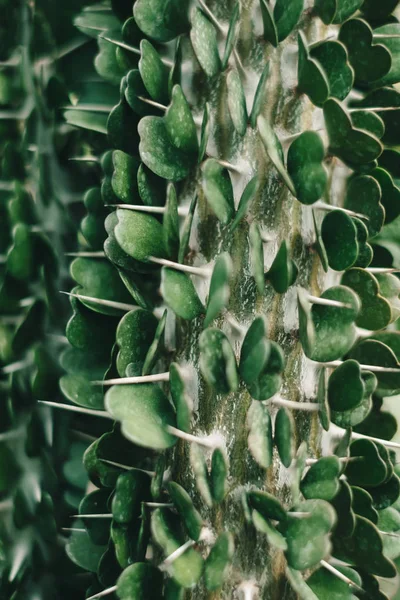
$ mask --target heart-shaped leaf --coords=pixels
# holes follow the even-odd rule
[[[345,200],[345,208],[364,214],[369,218],[366,224],[370,237],[377,235],[381,229],[383,225],[385,217],[385,211],[381,203],[382,192],[378,182],[374,178],[369,175],[360,175],[352,178],[348,181]]]
[[[392,313],[390,304],[384,297],[380,295],[379,283],[372,273],[362,269],[356,268],[348,270],[342,277],[341,283],[349,287],[355,291],[361,300],[361,310],[356,320],[357,326],[371,330],[378,330],[384,328],[391,320]]]
[[[93,543],[89,535],[86,531],[74,531],[69,538],[66,547],[66,553],[72,562],[85,570],[94,573],[96,573],[100,559],[106,549],[106,545],[97,545]],[[79,529],[80,521],[74,521],[75,529]]]
[[[335,511],[329,503],[323,500],[308,500],[295,506],[295,511],[300,512],[309,513],[302,516],[291,516],[290,510],[287,514],[287,520],[282,525],[282,531],[285,535],[288,546],[286,553],[286,557],[289,565],[296,570],[304,570],[316,565],[329,554],[331,547],[329,539],[329,535],[335,523],[336,519]]]
[[[150,346],[154,338],[158,323],[157,320],[151,312],[139,309],[128,313],[122,318],[118,326],[116,334],[116,341],[119,347],[116,364],[119,375],[123,378],[126,374],[126,369],[129,364],[133,364],[137,365],[137,375],[141,374],[143,364]]]
[[[366,21],[359,19],[351,19],[342,25],[339,35],[340,42],[343,42],[347,49],[350,62],[354,69],[357,82],[371,82],[380,79],[386,75],[390,70],[392,62],[391,53],[381,44],[373,44],[373,33],[372,29]]]
[[[271,161],[277,170],[285,184],[293,195],[296,196],[296,191],[292,181],[284,165],[284,157],[281,143],[270,125],[263,116],[259,115],[257,119],[257,124],[260,136],[266,151]]]
[[[354,600],[355,597],[351,588],[350,584],[342,580],[337,576],[326,569],[322,567],[317,570],[307,579],[307,583],[320,600]],[[343,575],[353,582],[354,582],[355,586],[361,587],[361,577],[355,570],[347,567],[339,566],[336,569]]]
[[[365,392],[365,388],[359,363],[351,359],[345,361],[338,367],[334,370],[329,379],[328,386],[328,398],[330,407],[335,411],[341,411],[348,410],[360,405],[363,400]]]
[[[176,412],[177,428],[183,431],[189,432],[191,423],[193,408],[193,402],[187,391],[185,373],[183,369],[181,369],[177,363],[171,363],[169,373],[170,371],[170,392]]]
[[[400,48],[399,40],[400,30],[399,23],[394,22],[375,29],[373,33],[375,40],[382,44],[391,55],[392,58],[390,71],[380,80],[380,84],[389,85],[395,84],[399,82],[400,72],[399,50]]]
[[[260,4],[264,30],[264,39],[270,42],[274,47],[278,47],[278,34],[275,23],[272,10],[267,0],[260,0]]]
[[[286,551],[287,549],[287,544],[284,536],[273,526],[269,520],[261,515],[257,510],[253,510],[251,514],[252,521],[255,528],[261,533],[266,535],[268,543],[273,546],[281,550]]]
[[[134,597],[137,600],[145,600],[149,598],[154,598],[154,600],[160,600],[163,596],[162,592],[163,584],[163,576],[161,571],[147,562],[137,562],[124,570],[117,582],[117,595],[120,600],[129,600]]]
[[[319,135],[316,132],[308,131],[301,134],[291,145],[288,152],[287,163],[287,169],[296,191],[296,197],[302,203],[307,205],[312,204],[321,198],[325,191],[327,184],[327,173],[326,168],[322,165],[325,155],[325,151],[323,143]]]
[[[167,5],[161,0],[152,0],[149,2],[146,0],[138,0],[134,6],[134,17],[138,26],[144,34],[159,42],[167,42],[188,30],[189,24],[187,15],[188,5],[188,1],[172,0]]]
[[[352,442],[350,449],[350,457],[357,457],[357,461],[347,463],[345,471],[346,477],[350,485],[366,487],[374,487],[379,485],[385,481],[387,477],[387,468],[385,462],[380,455],[377,445],[373,442],[367,439],[360,439]]]
[[[196,128],[190,108],[182,89],[179,85],[175,85],[172,90],[171,99],[171,103],[166,112],[164,121],[167,133],[174,147],[181,151],[193,156],[193,162],[197,157],[199,149]]]
[[[350,356],[356,360],[361,364],[368,365],[373,365],[383,367],[387,367],[390,369],[399,369],[399,373],[395,372],[380,372],[376,373],[378,381],[378,392],[383,395],[388,396],[397,394],[400,387],[400,365],[394,353],[389,346],[377,340],[369,339],[360,342],[351,352]]]
[[[328,40],[314,45],[310,48],[310,56],[318,61],[322,67],[325,75],[328,80],[329,88],[329,95],[342,101],[347,97],[353,87],[354,79],[354,71],[348,61],[348,56],[346,48],[342,43],[336,40]]]
[[[116,212],[118,223],[115,229],[115,237],[122,250],[137,261],[146,262],[149,256],[160,257],[165,257],[166,253],[164,243],[162,226],[158,220],[151,215],[137,211],[133,211],[118,209]]]
[[[345,162],[357,165],[361,165],[371,162],[380,156],[383,150],[382,146],[377,138],[368,132],[353,127],[350,116],[336,99],[330,98],[325,103],[323,108],[325,121],[328,133],[331,152]]]
[[[360,302],[356,294],[349,288],[342,286],[338,286],[327,289],[320,298],[342,302],[345,306],[327,306],[315,304],[310,308],[307,299],[299,292],[300,337],[304,352],[310,358],[315,361],[326,362],[340,358],[351,349],[356,339],[355,321],[360,309]]]
[[[133,469],[119,475],[116,485],[111,507],[114,521],[118,523],[126,524],[139,517],[141,512],[141,504],[143,501],[150,500],[150,484],[151,480],[149,475],[139,470]]]
[[[383,555],[383,542],[378,530],[372,523],[363,517],[357,515],[355,529],[351,537],[339,539],[335,539],[334,555],[341,559],[363,569],[370,573],[383,577],[394,577],[396,573],[395,565]]]
[[[213,499],[211,493],[209,482],[209,474],[203,450],[196,444],[192,444],[190,450],[190,461],[194,474],[197,488],[207,506],[210,508],[213,506]]]
[[[337,494],[339,490],[339,478],[342,469],[339,459],[335,456],[321,457],[315,464],[310,467],[301,483],[300,487],[303,494],[306,499],[313,499],[332,500]]]
[[[356,261],[358,257],[359,249],[357,237],[357,229],[352,219],[345,213],[339,210],[333,210],[324,217],[321,228],[321,236],[327,257],[329,266],[336,271],[342,271],[351,267]]]
[[[281,503],[274,495],[261,491],[252,491],[247,493],[247,498],[251,507],[258,511],[262,517],[277,521],[286,521],[286,512]]]
[[[280,42],[287,38],[296,26],[304,9],[304,0],[277,0],[277,1],[274,7],[273,16],[278,36],[278,41]]]
[[[216,504],[220,504],[224,500],[227,489],[227,479],[229,472],[229,465],[228,458],[224,449],[220,448],[216,448],[212,454],[211,461],[210,484],[210,488],[213,499]]]
[[[128,439],[141,446],[160,450],[173,446],[177,439],[166,430],[169,425],[175,426],[175,414],[166,396],[157,385],[149,384],[118,385],[111,387],[105,397],[105,408],[116,420],[121,421],[122,432]]]
[[[269,358],[271,350],[269,342],[267,338],[267,322],[264,316],[260,316],[255,318],[247,332],[242,345],[239,368],[240,375],[247,385],[251,385],[261,374]]]

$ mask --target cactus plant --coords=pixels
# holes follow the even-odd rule
[[[168,0],[113,0],[99,4],[77,1],[58,8],[68,27],[62,33],[52,7],[38,1],[35,14],[23,0],[13,18],[22,22],[24,54],[38,69],[23,68],[22,94],[35,105],[33,123],[26,117],[23,139],[17,126],[3,131],[13,142],[3,148],[3,179],[20,181],[15,189],[4,188],[9,217],[4,228],[5,264],[0,308],[18,327],[3,325],[4,424],[2,454],[4,483],[3,592],[14,598],[27,597],[27,588],[34,580],[36,597],[45,597],[47,577],[55,578],[54,597],[63,597],[63,585],[75,598],[175,599],[340,598],[396,598],[400,545],[400,487],[395,399],[400,394],[399,293],[400,154],[399,149],[400,9],[396,0]],[[53,464],[58,478],[52,487],[41,481],[43,492],[52,494],[60,538],[46,536],[53,511],[45,496],[28,518],[19,495],[27,494],[33,455]],[[57,549],[63,540],[70,565],[58,551],[35,572],[36,525],[46,544]],[[31,352],[38,370],[32,388],[22,387],[13,372],[32,375]],[[20,427],[28,434],[22,459],[10,441]],[[71,314],[67,324],[54,285],[70,296]],[[13,85],[4,65],[1,89],[7,105]],[[23,191],[35,182],[34,204]],[[43,231],[51,225],[55,232],[51,244]],[[22,560],[15,531],[25,540]],[[50,324],[38,333],[43,311]],[[12,62],[8,38],[4,35],[6,58]],[[69,277],[65,271],[65,251],[70,256]],[[35,302],[25,311],[27,293]],[[39,154],[31,161],[32,143]]]

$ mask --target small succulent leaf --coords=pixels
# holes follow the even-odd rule
[[[227,479],[229,472],[229,462],[225,451],[221,448],[216,448],[213,452],[211,459],[210,486],[212,496],[215,503],[219,504],[224,500],[227,489]]]
[[[334,552],[335,556],[369,572],[369,573],[383,577],[391,577],[395,576],[396,570],[394,564],[387,558],[383,555],[383,542],[378,530],[373,523],[361,516],[357,516],[355,529],[351,537],[339,539],[335,538]]]
[[[328,25],[332,23],[335,17],[337,11],[338,5],[339,0],[315,0],[314,8],[316,12],[323,22]]]
[[[380,44],[374,44],[373,39],[373,30],[367,22],[361,19],[351,19],[342,25],[339,34],[339,40],[346,46],[348,53],[350,62],[354,69],[357,82],[372,82],[383,78],[391,70],[392,59],[390,51],[386,49],[384,45]]]
[[[400,369],[400,365],[394,353],[390,347],[380,341],[371,339],[367,339],[360,342],[355,348],[351,350],[350,357],[356,359],[360,364],[367,365],[372,365],[391,368]],[[375,374],[378,380],[378,389],[379,393],[384,392],[384,396],[395,395],[400,389],[400,378],[398,373],[390,373],[380,372]]]
[[[397,0],[385,0],[378,5],[372,0],[365,0],[361,8],[362,11],[367,18],[373,21],[379,21],[383,20],[387,17],[393,12],[397,5]]]
[[[196,128],[190,108],[182,89],[179,85],[175,85],[172,90],[171,103],[165,114],[164,121],[167,133],[174,147],[183,152],[193,155],[193,161],[197,158],[199,149]]]
[[[159,358],[161,353],[164,346],[164,342],[165,330],[167,318],[167,310],[165,310],[158,324],[153,341],[147,353],[143,367],[142,371],[142,375],[146,375],[150,374]]]
[[[303,494],[306,499],[320,499],[330,501],[336,496],[339,491],[339,478],[342,468],[339,459],[335,456],[327,456],[321,458],[314,464],[310,468],[301,482],[300,488]]]
[[[214,328],[207,328],[201,335],[199,340],[200,356],[200,369],[205,380],[218,393],[225,394],[236,390],[238,386],[238,379],[236,359],[231,345],[224,333],[218,329]]]
[[[256,130],[258,116],[260,115],[265,99],[265,90],[270,71],[270,65],[269,60],[265,66],[262,73],[257,86],[250,117],[250,123],[252,128]]]
[[[272,433],[272,424],[269,409],[260,402],[253,402],[251,405],[247,414],[247,426],[249,430],[248,443],[248,447],[254,459],[261,467],[265,469],[269,468],[272,463],[273,444]]]
[[[322,567],[317,570],[307,579],[307,583],[320,600],[354,600],[355,597],[349,583],[340,579],[333,573]],[[355,570],[348,567],[338,566],[337,570],[350,580],[353,581],[356,586],[360,587],[362,582],[359,574]]]
[[[213,499],[211,493],[209,474],[207,469],[207,465],[203,451],[197,444],[192,444],[190,450],[190,461],[194,474],[197,488],[207,506],[210,508],[213,506]]]
[[[188,213],[183,224],[180,245],[178,257],[178,262],[183,263],[189,248],[190,237],[192,229],[194,214],[197,204],[198,198],[196,194],[192,199],[190,204]]]
[[[115,234],[116,240],[124,252],[136,260],[142,262],[146,262],[149,256],[159,257],[162,258],[166,256],[162,226],[158,220],[151,215],[137,211],[118,209],[116,212],[118,223],[115,229]]]
[[[276,394],[280,390],[282,383],[282,376],[285,366],[285,357],[281,348],[276,342],[270,341],[270,349],[268,359],[262,371],[257,379],[252,381],[248,386],[248,390],[253,399],[262,401],[270,398]]]
[[[260,0],[260,4],[264,30],[264,39],[269,42],[275,47],[277,47],[279,42],[278,38],[278,34],[276,26],[274,19],[273,12],[269,4],[268,0]]]
[[[324,195],[327,185],[328,177],[326,169],[323,164],[325,153],[324,145],[317,132],[308,131],[301,134],[290,146],[287,159],[287,169],[296,191],[296,198],[303,204],[307,205],[312,204],[318,200]]]
[[[392,315],[391,305],[380,293],[379,283],[372,273],[360,268],[353,268],[342,275],[341,284],[347,286],[355,291],[361,300],[361,310],[356,320],[356,324],[360,327],[372,330],[378,330],[383,328],[390,323]]]
[[[110,388],[105,397],[105,406],[107,411],[117,420],[121,422],[122,432],[127,438],[140,446],[161,450],[173,446],[177,439],[166,431],[169,425],[175,426],[176,422],[175,414],[166,396],[157,385],[149,384],[132,385],[117,385]]]
[[[307,42],[303,32],[299,32],[298,37],[298,88],[300,92],[307,94],[314,105],[321,107],[328,98],[330,90],[328,78],[321,64],[315,59],[311,57],[307,46]]]
[[[228,65],[229,59],[234,48],[236,43],[238,25],[240,17],[240,2],[236,3],[231,15],[228,32],[227,34],[225,48],[222,63],[222,70],[225,70]]]
[[[373,502],[371,494],[366,490],[361,487],[355,486],[351,486],[352,496],[352,508],[355,513],[356,514],[365,518],[372,522],[374,524],[378,524],[379,514],[373,506]]]
[[[188,534],[193,541],[199,541],[200,536],[203,525],[203,521],[199,513],[195,508],[189,494],[184,489],[184,488],[175,482],[170,482],[168,485],[168,489],[172,502],[183,521]]]
[[[174,261],[178,258],[179,250],[179,227],[178,204],[176,190],[173,184],[169,184],[167,188],[167,199],[165,207],[165,212],[163,218],[163,230],[164,244],[170,259]]]
[[[166,4],[161,0],[152,0],[149,2],[146,0],[139,0],[134,4],[133,11],[135,21],[143,33],[158,42],[167,42],[188,31],[189,27],[189,23],[187,13],[189,4],[187,0],[172,0]]]
[[[291,285],[293,285],[297,277],[298,271],[297,267],[290,257],[288,253],[286,241],[284,240],[281,244],[277,254],[270,268],[265,276],[266,278],[271,284],[276,292],[281,294],[285,293]]]
[[[270,545],[275,547],[286,552],[287,548],[287,543],[285,537],[273,526],[269,520],[260,514],[257,510],[253,510],[251,515],[253,524],[256,529],[261,533],[266,535],[267,540]]]
[[[385,219],[385,211],[381,202],[382,192],[379,184],[374,178],[369,175],[359,175],[350,179],[347,185],[346,195],[344,204],[346,208],[364,214],[369,218],[366,224],[370,238],[378,234],[382,227]]]
[[[381,197],[381,203],[383,206],[385,213],[385,224],[390,223],[398,217],[400,213],[400,189],[394,182],[389,172],[379,167],[372,170],[371,175],[378,183],[381,189],[382,196]]]
[[[391,63],[391,67],[388,73],[382,77],[382,78],[379,82],[380,85],[390,85],[398,83],[400,80],[400,65],[399,54],[400,46],[399,41],[400,29],[399,24],[395,22],[396,23],[390,23],[374,29],[373,34],[375,38],[386,50],[390,54],[392,59]]]
[[[144,205],[151,206],[163,206],[165,202],[166,192],[166,182],[155,174],[142,163],[138,169],[137,178],[138,189],[139,195]]]
[[[176,315],[186,320],[192,320],[200,315],[204,312],[204,308],[199,298],[193,283],[189,275],[171,268],[163,267],[161,273],[161,294],[165,302]]]
[[[359,129],[365,130],[369,132],[379,139],[381,139],[385,132],[385,125],[383,119],[377,114],[371,111],[360,109],[352,110],[350,114],[353,126]]]
[[[238,73],[235,69],[228,73],[226,83],[227,81],[228,105],[231,118],[234,126],[237,132],[240,136],[244,136],[246,132],[248,119],[245,94],[242,82]]]
[[[250,506],[258,512],[263,518],[278,521],[286,521],[286,511],[279,500],[273,495],[263,491],[251,491],[247,493],[247,498]]]
[[[325,431],[329,431],[331,420],[331,412],[328,400],[327,378],[327,374],[326,369],[322,368],[319,375],[318,382],[317,400],[319,408],[318,412],[319,420],[321,425]]]
[[[329,95],[336,98],[341,101],[347,97],[353,87],[354,81],[354,70],[350,65],[348,59],[348,54],[345,45],[336,40],[326,40],[326,41],[316,44],[310,48],[310,56],[318,61],[322,67],[329,84]]]
[[[146,562],[138,562],[127,567],[122,573],[118,579],[117,584],[117,595],[120,600],[127,600],[134,598],[137,600],[145,600],[149,598],[156,600],[161,600],[163,597],[162,591],[163,587],[163,575],[161,571],[152,565]]]
[[[327,502],[323,500],[308,500],[295,506],[295,511],[309,513],[300,518],[296,516],[291,517],[290,510],[287,514],[287,518],[286,522],[282,524],[282,531],[285,536],[288,546],[286,556],[289,566],[297,570],[304,570],[312,567],[316,565],[330,553],[331,546],[329,535],[335,524],[336,520],[336,515],[332,506]]]
[[[278,36],[278,41],[280,42],[287,38],[293,30],[297,24],[304,9],[304,0],[277,0],[277,1],[274,7],[273,16]]]
[[[171,363],[169,371],[170,373],[170,392],[176,413],[177,428],[185,432],[189,432],[191,424],[193,409],[193,402],[186,389],[185,373],[179,366],[177,363]]]
[[[327,128],[331,152],[345,162],[357,165],[369,163],[379,157],[383,149],[381,144],[377,138],[368,132],[354,128],[353,127],[350,116],[336,99],[330,98],[325,103],[323,107],[326,126]]]
[[[150,485],[151,479],[149,475],[139,470],[132,469],[130,471],[123,473],[118,477],[112,502],[111,507],[113,518],[117,523],[126,524],[130,523],[134,519],[140,518],[141,510],[141,504],[143,501],[150,500]]]
[[[363,0],[337,0],[337,10],[333,19],[333,23],[340,24],[346,21],[359,9],[363,2]]]
[[[218,590],[223,584],[233,557],[234,549],[234,542],[232,534],[228,532],[223,532],[218,538],[211,550],[209,555],[205,563],[204,576],[206,588],[210,591]]]
[[[267,336],[267,322],[264,316],[260,316],[255,318],[248,330],[244,339],[241,350],[239,368],[240,375],[247,385],[251,385],[253,381],[259,377],[263,371],[266,365],[270,355],[270,345]]]
[[[357,235],[357,229],[352,219],[345,213],[339,210],[334,210],[325,215],[321,227],[321,236],[323,244],[327,257],[329,266],[334,270],[339,271],[343,271],[353,266],[358,258],[359,250]]]
[[[140,45],[141,57],[139,61],[139,71],[144,85],[151,98],[155,101],[163,104],[167,104],[169,100],[168,93],[168,77],[169,73],[167,68],[162,61],[154,46],[146,39],[142,40]]]
[[[296,191],[292,181],[284,165],[284,158],[281,144],[273,129],[263,116],[258,116],[257,121],[257,125],[260,136],[268,156],[280,175],[283,181],[293,195],[296,196]]]
[[[225,225],[229,223],[234,218],[234,200],[232,182],[228,170],[219,164],[216,159],[207,159],[202,166],[202,180],[203,190],[207,200],[211,208],[219,220]]]
[[[295,423],[292,414],[285,407],[281,407],[278,412],[275,419],[274,442],[278,450],[279,456],[283,465],[288,469],[294,457],[295,451]]]
[[[138,130],[141,139],[139,149],[140,156],[144,164],[154,173],[160,177],[174,182],[179,181],[187,177],[191,169],[195,165],[196,159],[194,156],[175,146],[168,133],[164,118],[147,116],[143,118],[139,124]]]
[[[230,282],[233,268],[232,261],[228,253],[223,253],[216,260],[210,282],[209,295],[205,320],[204,325],[206,328],[213,321],[228,304],[230,296]]]
[[[192,17],[192,28],[190,33],[190,37],[195,54],[202,68],[208,77],[214,77],[219,73],[222,67],[218,49],[217,34],[215,27],[207,17],[200,9],[196,8],[193,12]]]
[[[151,519],[151,529],[153,538],[163,551],[166,557],[176,550],[183,544],[183,540],[178,528],[176,518],[170,513],[161,509],[156,509],[153,513]],[[193,548],[189,548],[179,557],[174,560],[169,567],[170,574],[179,585],[185,588],[191,588],[196,584],[201,576],[203,569],[203,560],[200,554]]]
[[[365,387],[360,366],[357,361],[350,359],[345,361],[333,371],[329,378],[328,385],[328,399],[330,408],[335,411],[342,411],[349,410],[358,406],[362,403],[365,392]]]
[[[74,531],[69,538],[66,547],[66,551],[67,555],[73,563],[85,570],[93,573],[97,572],[99,562],[106,549],[106,545],[98,545],[93,543],[88,533],[79,531]],[[81,521],[77,520],[74,523],[75,528],[79,528]]]
[[[345,471],[346,477],[350,485],[366,487],[374,487],[379,485],[385,481],[387,477],[387,467],[379,452],[378,446],[370,440],[366,439],[360,439],[352,442],[350,446],[350,457],[357,457],[357,461],[347,463]]]
[[[241,196],[236,214],[230,228],[232,233],[238,226],[245,216],[253,200],[257,193],[259,186],[259,179],[257,175],[249,181],[244,190]]]

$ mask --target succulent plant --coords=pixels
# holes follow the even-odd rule
[[[400,477],[395,403],[400,394],[400,280],[400,129],[400,9],[396,0],[114,0],[96,4],[78,0],[57,6],[38,0],[34,8],[28,3],[12,4],[12,24],[21,23],[20,51],[14,48],[16,38],[1,30],[0,99],[3,105],[2,172],[2,288],[0,293],[3,417],[0,438],[2,489],[2,594],[11,598],[113,598],[135,600],[298,598],[306,599],[400,598],[397,588],[400,563]],[[69,314],[59,290],[70,296]]]

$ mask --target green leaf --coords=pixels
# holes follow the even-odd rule
[[[273,14],[279,41],[280,42],[287,38],[293,30],[297,24],[304,9],[304,0],[277,0],[274,9]]]
[[[263,243],[259,227],[256,221],[253,221],[250,226],[249,233],[250,257],[250,267],[252,276],[254,277],[258,293],[263,296],[265,289],[264,266],[264,252]]]
[[[286,512],[279,499],[267,492],[256,490],[258,491],[251,491],[247,493],[247,498],[251,507],[258,511],[263,518],[278,521],[286,521]]]
[[[280,458],[283,464],[287,468],[289,468],[295,453],[295,424],[293,416],[286,408],[283,407],[278,410],[275,421],[274,442],[277,447]]]
[[[301,93],[307,94],[315,106],[321,107],[327,99],[330,91],[328,78],[318,60],[311,57],[307,44],[305,36],[303,32],[299,32],[298,37],[299,58],[298,59],[298,88]]]
[[[269,4],[267,0],[260,0],[260,4],[264,30],[264,39],[270,42],[274,47],[278,47],[278,34],[276,25],[274,20],[273,13]]]
[[[257,118],[257,124],[260,136],[266,151],[271,161],[279,173],[285,184],[293,195],[296,196],[296,191],[292,181],[284,165],[284,158],[281,143],[270,125],[262,115]]]
[[[164,510],[158,509],[153,512],[151,519],[151,529],[153,537],[156,542],[162,549],[165,555],[168,556],[178,549],[183,542],[182,537],[179,532],[176,521],[170,512],[169,514]],[[191,588],[196,584],[201,576],[203,569],[203,560],[199,552],[190,547],[179,557],[173,561],[169,567],[169,571],[174,580],[180,585],[185,588]]]
[[[368,132],[354,128],[349,115],[336,99],[331,98],[326,101],[323,108],[325,121],[328,133],[331,152],[345,162],[357,165],[361,165],[371,162],[380,156],[382,152],[382,146],[377,138]]]
[[[197,131],[189,105],[183,92],[179,85],[175,85],[172,90],[171,103],[166,112],[164,120],[167,133],[174,147],[185,153],[192,154],[197,157],[199,149],[197,138]]]
[[[345,207],[351,210],[365,214],[368,218],[366,225],[368,229],[370,238],[377,235],[383,226],[385,215],[385,211],[380,201],[382,196],[380,187],[378,182],[369,175],[359,175],[350,179],[347,186],[345,201]]]
[[[246,104],[246,100],[242,82],[237,71],[233,70],[228,73],[227,79],[228,105],[231,118],[234,126],[237,132],[240,136],[244,136],[246,132],[248,118]]]
[[[210,591],[219,589],[223,584],[227,576],[227,571],[233,558],[234,546],[233,536],[228,532],[223,532],[218,538],[211,550],[209,555],[205,563],[205,568],[204,575],[206,588]]]
[[[359,248],[357,237],[357,229],[352,219],[345,213],[339,210],[332,210],[323,218],[321,229],[321,238],[326,254],[329,266],[336,271],[343,271],[353,266],[358,258]]]
[[[391,14],[395,9],[397,5],[397,0],[384,0],[378,4],[372,0],[365,0],[361,8],[362,11],[368,19],[375,21],[383,20]]]
[[[354,290],[358,295],[362,303],[361,310],[356,320],[356,324],[360,327],[371,330],[378,330],[387,326],[391,320],[392,313],[390,303],[380,294],[379,283],[372,273],[358,268],[354,268],[343,274],[341,281],[342,284],[347,286]]]
[[[313,45],[310,49],[310,54],[312,58],[316,59],[322,67],[329,84],[329,95],[342,101],[349,95],[354,83],[354,70],[349,64],[347,51],[345,45],[336,40],[327,40]]]
[[[230,176],[228,170],[222,166],[216,159],[211,158],[206,160],[202,166],[202,184],[204,193],[211,208],[219,220],[225,225],[233,219],[235,211],[234,204],[233,188]]]
[[[204,313],[204,308],[201,302],[191,279],[189,275],[171,268],[163,267],[161,273],[161,293],[166,303],[173,311],[178,316],[187,320],[191,320]]]
[[[133,14],[137,24],[144,34],[159,42],[168,42],[189,29],[188,15],[188,0],[170,0],[167,4],[162,0],[138,0],[134,5]]]
[[[266,83],[268,79],[270,71],[270,65],[269,60],[265,66],[262,73],[257,86],[250,117],[250,123],[252,128],[255,129],[257,126],[257,119],[261,112],[265,99],[265,93]],[[262,2],[265,0],[261,0]]]
[[[276,292],[281,294],[286,293],[290,286],[293,285],[296,280],[298,274],[298,270],[296,265],[289,256],[285,239],[281,244],[277,254],[270,268],[265,275],[266,279],[270,282]]]
[[[190,37],[195,54],[202,68],[208,77],[213,77],[218,74],[221,69],[221,62],[218,49],[217,37],[216,30],[214,26],[203,12],[199,9],[195,7],[192,17],[192,28],[190,33]]]
[[[127,366],[132,363],[137,366],[137,375],[141,374],[142,369],[147,353],[155,335],[158,323],[157,319],[150,311],[140,309],[127,312],[120,321],[116,333],[116,340],[119,350],[116,360],[116,366],[120,377],[125,377]]]
[[[151,215],[137,211],[117,209],[116,214],[119,222],[115,228],[115,237],[122,250],[137,261],[146,262],[149,256],[161,257],[165,257],[166,253],[164,243],[162,226],[156,218]]]
[[[143,563],[138,562],[127,567],[120,576],[117,582],[117,595],[120,600],[129,600],[134,597],[137,600],[146,600],[149,598],[156,600],[161,600],[163,597],[162,591],[163,587],[163,576],[161,571],[147,562]]]
[[[149,475],[139,470],[132,469],[130,471],[123,473],[118,477],[112,502],[111,507],[114,521],[118,523],[126,524],[139,517],[141,513],[141,504],[143,501],[150,500],[150,484],[151,480]]]
[[[176,442],[176,438],[167,432],[168,425],[175,426],[175,414],[166,396],[157,385],[149,384],[117,385],[110,388],[105,397],[105,408],[116,420],[121,421],[122,432],[127,438],[140,446],[160,450],[173,446]]]
[[[345,411],[359,406],[363,401],[365,390],[361,369],[359,363],[354,360],[350,359],[345,361],[333,371],[329,378],[328,387],[328,399],[330,407],[335,411]]]
[[[168,485],[168,489],[172,502],[183,521],[188,534],[192,540],[198,541],[203,527],[203,521],[199,513],[195,508],[189,495],[182,486],[174,482],[170,482]]]
[[[216,448],[213,452],[211,460],[210,485],[210,488],[213,499],[216,504],[220,504],[224,500],[227,489],[227,479],[229,471],[229,462],[225,451],[220,448]]]
[[[231,258],[228,253],[223,253],[216,260],[211,279],[209,291],[209,296],[207,304],[207,308],[204,326],[207,327],[219,314],[228,304],[230,295],[230,282],[233,267]]]
[[[341,580],[333,573],[322,567],[317,570],[307,579],[307,583],[320,600],[354,600],[355,597],[349,583]],[[337,570],[352,581],[353,581],[356,586],[360,587],[362,582],[359,574],[353,569],[347,567],[337,566]]]
[[[400,45],[399,40],[400,30],[399,23],[393,23],[379,27],[373,31],[374,38],[380,42],[391,55],[392,58],[390,71],[380,80],[380,84],[388,85],[397,84],[400,80],[400,62],[399,57]]]
[[[248,442],[248,446],[251,453],[256,462],[264,469],[269,468],[272,463],[273,444],[272,435],[272,428],[271,419],[268,408],[261,403],[253,401],[247,414],[247,426],[249,430]]]
[[[222,63],[222,69],[225,70],[228,65],[229,59],[233,50],[235,46],[237,37],[238,29],[238,25],[240,17],[240,3],[236,3],[231,15],[228,32],[227,34],[225,48]]]
[[[301,134],[290,146],[287,159],[287,169],[296,191],[296,197],[302,203],[307,205],[312,204],[321,198],[324,194],[327,186],[328,178],[327,171],[323,164],[325,156],[325,151],[323,143],[319,135],[316,132],[308,131]]]
[[[72,562],[89,572],[96,573],[100,559],[106,549],[106,545],[97,545],[92,542],[88,532],[74,531],[69,538],[66,548],[66,553]],[[74,524],[77,526],[80,522],[75,520]]]
[[[193,402],[187,391],[187,384],[185,376],[185,372],[181,369],[177,363],[171,363],[169,371],[170,373],[170,379],[169,383],[170,387],[170,392],[176,412],[177,428],[185,432],[189,432],[191,424],[193,409]]]
[[[180,241],[179,238],[179,227],[178,204],[176,190],[173,184],[169,184],[167,188],[167,201],[165,207],[165,211],[163,219],[163,230],[164,244],[169,258],[174,261],[178,258]]]
[[[351,19],[342,25],[339,35],[340,41],[344,43],[348,51],[349,56],[349,60],[354,69],[357,82],[372,82],[383,78],[390,70],[392,62],[391,53],[381,44],[373,44],[373,31],[369,24],[363,20],[359,19]]]
[[[236,391],[238,386],[238,377],[236,359],[231,345],[228,339],[223,332],[215,328],[209,328],[204,330],[199,339],[200,357],[200,369],[205,380],[218,393],[225,394],[232,391]]]
[[[155,101],[163,104],[167,104],[169,100],[168,89],[168,79],[169,73],[167,68],[162,61],[158,53],[150,42],[146,39],[142,40],[140,45],[141,57],[139,61],[139,71],[144,85],[151,98]]]
[[[258,191],[259,183],[259,179],[257,175],[249,181],[244,190],[241,196],[236,214],[230,228],[232,232],[237,228],[241,221],[245,216],[248,209]]]
[[[339,459],[335,456],[327,456],[321,458],[314,464],[310,468],[301,482],[300,488],[303,494],[306,499],[320,499],[329,501],[333,499],[339,491],[339,479],[342,469]]]

